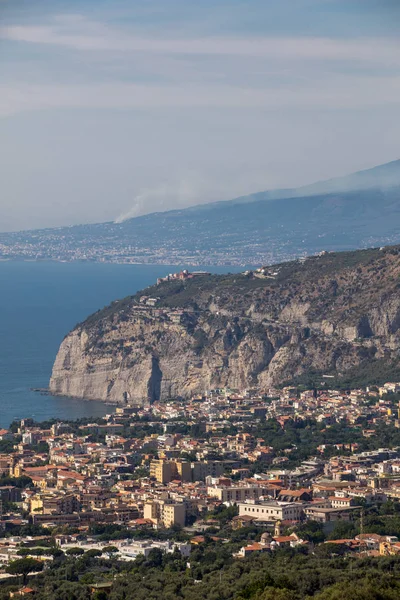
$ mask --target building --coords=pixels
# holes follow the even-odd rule
[[[64,495],[36,495],[31,498],[30,503],[30,507],[31,513],[41,513],[44,515],[67,515],[80,511],[80,503],[76,496],[72,494],[66,494]]]
[[[166,528],[169,528],[175,525],[184,526],[185,522],[186,512],[184,503],[174,503],[172,504],[164,504],[162,514],[162,520]]]
[[[249,516],[253,517],[257,520],[268,521],[299,520],[303,518],[305,505],[299,502],[284,502],[272,501],[262,502],[258,501],[253,503],[239,503],[239,516]]]
[[[278,499],[279,501],[288,502],[308,502],[312,500],[312,489],[299,489],[293,490],[287,489],[283,489],[279,491]]]
[[[150,477],[154,478],[159,482],[163,484],[169,483],[172,479],[172,474],[171,463],[164,459],[156,459],[151,461],[150,466]]]
[[[176,503],[169,500],[154,500],[146,502],[144,509],[144,518],[149,519],[156,525],[160,525],[169,528],[175,525],[184,526],[186,518],[186,508],[184,503]]]
[[[190,462],[178,459],[174,461],[173,460],[171,465],[172,477],[174,479],[178,479],[183,482],[188,482],[192,481],[192,470]]]
[[[348,508],[356,505],[357,504],[354,498],[350,497],[342,497],[334,496],[329,498],[329,499],[331,503],[331,507],[337,509]]]
[[[319,507],[313,506],[309,506],[304,510],[308,519],[324,524],[324,529],[328,531],[334,527],[334,523],[339,520],[348,521],[353,518],[353,513],[358,510],[359,511],[360,507],[334,508]]]
[[[224,461],[209,461],[193,462],[191,466],[192,468],[192,481],[203,481],[209,476],[213,477],[217,477],[223,474],[225,469]]]
[[[174,479],[178,479],[185,482],[188,482],[192,481],[192,473],[191,464],[192,463],[178,459],[176,460],[156,459],[151,461],[150,466],[150,477],[152,477],[163,484],[167,484]]]
[[[207,488],[207,495],[213,498],[217,498],[220,502],[229,502],[237,504],[245,502],[247,500],[256,500],[262,496],[268,496],[268,489],[264,487],[258,486],[212,486]]]

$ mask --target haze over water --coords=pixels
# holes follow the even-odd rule
[[[30,388],[47,388],[54,359],[62,339],[68,331],[90,314],[114,300],[131,294],[155,282],[156,278],[184,268],[179,266],[151,265],[120,265],[84,263],[26,262],[0,262],[0,426],[7,427],[15,419],[31,417],[38,421],[51,418],[68,419],[103,415],[111,411],[110,407],[100,402],[54,397],[35,392]],[[242,270],[229,267],[207,267],[207,270],[218,273]]]

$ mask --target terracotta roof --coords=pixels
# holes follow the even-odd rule
[[[249,545],[245,547],[245,551],[258,551],[266,548],[266,547],[256,542],[254,543]]]
[[[292,490],[288,489],[283,489],[280,491],[280,495],[288,495],[296,497],[300,497],[301,495],[305,493],[310,494],[312,493],[312,490],[304,488],[305,489]]]
[[[132,521],[132,522],[138,525],[152,524],[154,523],[150,520],[152,519],[143,518],[139,518]]]

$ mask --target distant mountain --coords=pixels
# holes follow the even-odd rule
[[[324,250],[346,250],[400,243],[400,159],[368,170],[294,189],[261,192],[233,200],[150,214],[117,223],[107,223],[4,234],[0,234],[0,258],[12,258],[130,262],[176,264],[263,264],[283,261]]]
[[[280,189],[271,191],[265,191],[252,194],[225,201],[202,205],[206,207],[218,206],[222,204],[242,204],[248,202],[274,200],[317,195],[321,195],[342,192],[356,191],[374,188],[385,189],[400,185],[400,160],[396,160],[370,169],[360,171],[346,176],[334,178],[295,188]],[[202,206],[196,206],[192,209],[200,209]]]

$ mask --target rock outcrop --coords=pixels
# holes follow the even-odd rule
[[[60,347],[53,369],[50,385],[51,393],[121,403],[129,401],[142,404],[172,397],[185,397],[218,387],[247,388],[255,386],[267,387],[298,378],[308,372],[338,374],[379,361],[397,362],[400,336],[400,251],[398,247],[331,254],[274,266],[265,273],[201,277],[191,280],[165,283],[113,304],[93,315],[67,335]]]

